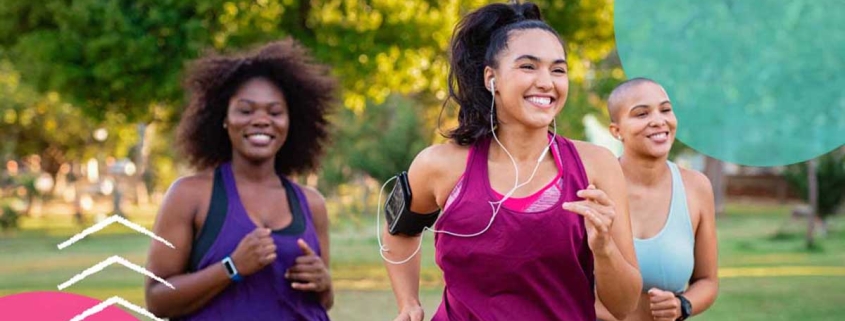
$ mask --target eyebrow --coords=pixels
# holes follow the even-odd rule
[[[516,61],[523,59],[527,59],[535,62],[539,62],[542,60],[541,59],[535,56],[526,54],[527,55],[522,55],[513,60]],[[554,64],[567,64],[566,60],[564,59],[557,59],[552,62]]]
[[[645,105],[642,104],[634,106],[629,110],[629,112],[633,112],[638,109],[643,108],[648,108],[648,105]]]
[[[639,108],[648,108],[649,106],[644,104],[640,104],[632,107],[629,112],[633,112],[635,110]],[[658,104],[658,106],[661,106],[668,103],[669,104],[671,104],[672,103],[668,100],[666,100]]]
[[[250,105],[265,105],[273,107],[271,106],[281,105],[282,103],[278,101],[276,101],[265,103],[259,103],[248,99],[242,98],[236,99],[236,103],[244,102]]]

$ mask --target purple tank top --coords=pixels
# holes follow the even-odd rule
[[[284,183],[288,183],[293,187],[305,224],[304,231],[293,234],[275,230],[272,235],[277,247],[277,260],[254,274],[244,277],[242,281],[231,284],[202,308],[181,320],[329,320],[326,310],[322,306],[316,293],[295,290],[291,288],[290,281],[284,278],[285,271],[292,266],[295,260],[302,252],[296,243],[298,238],[304,239],[319,255],[321,251],[316,232],[313,226],[310,209],[303,193],[297,185],[280,176]],[[233,252],[243,237],[254,230],[256,226],[249,218],[239,197],[230,163],[221,165],[221,172],[228,201],[228,209],[221,229],[216,239],[200,261],[198,269],[220,263],[222,259]],[[295,201],[289,200],[293,212]]]
[[[436,262],[442,268],[445,284],[443,300],[432,320],[438,321],[447,320],[595,320],[593,260],[588,244],[583,217],[561,209],[562,202],[579,200],[575,193],[589,184],[586,173],[574,145],[567,139],[556,136],[562,171],[561,197],[552,208],[535,212],[521,212],[502,207],[489,230],[476,237],[466,238],[435,233]],[[470,150],[463,189],[458,197],[437,222],[436,229],[465,234],[480,232],[488,223],[493,213],[489,201],[498,201],[488,179],[487,157],[491,139],[478,141]]]

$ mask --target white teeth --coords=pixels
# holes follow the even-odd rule
[[[551,98],[549,97],[529,97],[528,100],[534,103],[542,105],[549,105],[551,102]]]
[[[662,139],[667,137],[668,135],[668,134],[664,132],[665,133],[659,133],[650,135],[651,138],[655,138]]]
[[[265,143],[269,142],[271,138],[269,135],[263,134],[253,134],[248,136],[249,140],[255,143]]]

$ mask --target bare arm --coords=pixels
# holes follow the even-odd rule
[[[408,170],[409,183],[413,195],[412,199],[411,210],[417,213],[429,213],[441,207],[464,170],[464,166],[468,152],[467,148],[448,143],[448,144],[430,146],[418,154]],[[415,321],[423,319],[423,311],[419,300],[420,252],[411,257],[420,245],[421,236],[410,237],[399,235],[395,236],[388,234],[385,227],[383,234],[384,246],[390,251],[383,253],[388,260],[395,261],[401,261],[410,258],[408,262],[401,264],[393,264],[389,262],[385,262],[400,313],[395,320],[406,321]]]
[[[610,198],[613,215],[610,231],[611,237],[609,242],[599,248],[593,248],[597,300],[601,301],[608,312],[615,318],[621,320],[636,308],[642,287],[641,277],[635,255],[631,225],[628,210],[627,191],[626,182],[621,169],[617,161],[609,151],[603,148],[581,143],[576,145],[581,153],[590,181]]]
[[[328,310],[333,306],[334,300],[333,288],[330,276],[328,272],[330,265],[329,223],[328,215],[325,204],[325,200],[319,192],[311,188],[303,188],[310,208],[321,251],[320,256],[326,269],[326,273],[328,276],[328,286],[326,290],[319,292],[321,304]]]
[[[603,321],[618,321],[607,309],[601,302],[598,298],[595,302],[596,315],[598,320]]]
[[[204,198],[199,194],[206,189],[210,196],[210,185],[201,183],[197,177],[175,181],[169,190],[157,216],[153,232],[172,243],[176,249],[172,249],[157,241],[152,242],[148,256],[147,269],[173,285],[175,290],[150,278],[146,279],[145,287],[147,308],[156,316],[171,317],[188,314],[200,308],[229,285],[230,280],[222,264],[215,264],[194,273],[187,273],[189,257],[191,251],[193,235],[193,219],[198,209],[199,199]],[[201,188],[204,184],[207,188]]]
[[[714,302],[717,296],[719,284],[718,275],[718,257],[714,199],[712,186],[706,176],[697,172],[691,172],[694,174],[695,194],[700,206],[700,218],[695,236],[695,264],[689,287],[684,295],[690,302],[693,308],[692,315],[697,315],[709,308]]]
[[[420,245],[421,236],[390,235],[385,227],[383,233],[384,246],[387,250],[383,253],[385,258],[395,263],[385,262],[400,313],[396,320],[409,321],[423,320],[423,313],[419,299],[420,253],[414,253]],[[432,185],[425,182],[435,170],[432,165],[434,155],[431,146],[417,156],[408,170],[408,180],[413,196],[411,206],[411,210],[418,213],[427,213],[438,209]],[[411,258],[406,263],[394,264],[405,260]]]

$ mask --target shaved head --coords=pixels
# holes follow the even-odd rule
[[[618,111],[622,108],[625,101],[630,95],[634,88],[644,84],[653,84],[662,88],[662,86],[653,80],[646,78],[639,77],[627,80],[618,85],[611,93],[608,99],[607,104],[608,113],[612,122],[618,121]]]

